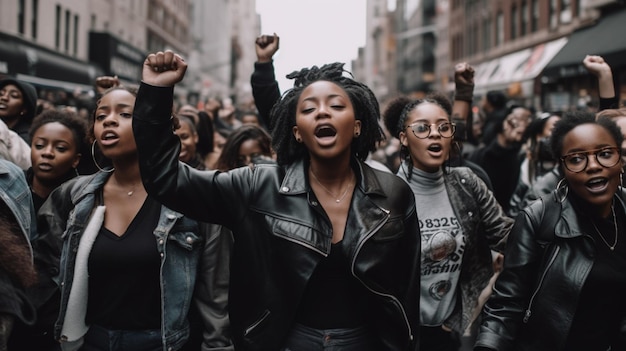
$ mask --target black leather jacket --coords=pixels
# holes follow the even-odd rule
[[[509,350],[544,351],[562,350],[570,329],[578,303],[579,294],[592,267],[596,253],[593,238],[581,230],[578,223],[578,217],[568,198],[561,203],[554,192],[542,197],[543,201],[535,201],[521,212],[509,236],[505,254],[504,269],[496,282],[493,295],[487,302],[484,310],[482,323],[476,344],[477,350],[481,347],[501,351]],[[556,201],[551,204],[560,207],[560,215],[555,225],[553,237],[546,239],[545,235],[541,235],[541,227],[545,212],[545,201]],[[626,337],[626,333],[622,327],[620,337],[621,341]],[[616,196],[621,201],[626,195],[623,190],[621,196]]]
[[[143,180],[148,193],[169,207],[198,220],[221,224],[232,230],[235,241],[231,260],[230,317],[236,350],[278,351],[293,324],[296,312],[307,283],[318,263],[330,253],[332,225],[308,184],[306,161],[302,160],[286,167],[275,165],[261,165],[239,168],[225,173],[195,170],[178,161],[180,142],[172,132],[170,118],[173,89],[141,84],[134,109],[133,126]],[[370,312],[373,330],[380,340],[379,350],[406,350],[415,349],[419,318],[420,237],[413,194],[407,184],[393,174],[373,170],[362,162],[354,160],[353,167],[358,178],[350,208],[343,240],[348,244],[352,273],[371,294],[372,302]]]

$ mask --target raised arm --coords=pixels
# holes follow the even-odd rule
[[[611,68],[605,60],[601,56],[593,55],[587,55],[583,61],[585,68],[598,79],[598,87],[600,104],[599,105],[599,110],[602,110],[612,108],[618,108],[618,99],[616,95],[612,72]]]
[[[142,81],[138,91],[133,114],[133,132],[137,148],[139,166],[143,182],[148,194],[167,207],[197,220],[218,223],[210,220],[209,215],[220,215],[214,209],[219,200],[214,189],[210,188],[211,178],[216,172],[206,172],[202,173],[179,162],[180,139],[173,132],[172,110],[174,85],[183,79],[187,65],[181,57],[169,51],[148,55],[143,65]]]
[[[474,69],[467,63],[463,62],[455,65],[455,92],[452,115],[452,121],[457,124],[457,131],[454,138],[460,141],[464,141],[468,139],[472,124],[470,111],[473,98],[474,82]]]
[[[274,104],[279,101],[281,96],[278,84],[275,77],[275,73],[273,63],[273,56],[278,51],[280,39],[275,32],[273,36],[267,35],[262,35],[257,38],[255,42],[255,46],[257,58],[257,62],[255,62],[255,69],[251,77],[251,86],[255,104],[262,122],[269,130],[271,127],[270,112]]]

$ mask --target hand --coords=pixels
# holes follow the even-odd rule
[[[120,85],[120,82],[117,76],[100,76],[96,78],[95,83],[96,92],[97,94],[101,94],[105,91],[113,87],[116,87]]]
[[[187,68],[187,64],[180,55],[176,54],[170,50],[166,50],[165,52],[158,51],[160,52],[149,54],[143,64],[142,77],[142,81],[148,84],[156,86],[171,87],[183,79]]]
[[[610,74],[612,75],[610,66],[604,61],[603,57],[595,55],[586,55],[583,61],[584,66],[587,70],[598,78],[605,75]]]
[[[262,63],[271,61],[274,54],[278,51],[280,38],[274,32],[273,36],[267,35],[262,35],[258,37],[255,41],[255,45],[257,58],[257,61]]]
[[[465,62],[455,64],[455,73],[454,77],[456,85],[474,85],[474,74],[475,72],[472,66]]]

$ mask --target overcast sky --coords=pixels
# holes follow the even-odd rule
[[[351,60],[356,59],[358,55],[358,48],[365,46],[365,24],[366,0],[257,0],[257,12],[261,17],[261,29],[263,34],[271,34],[276,33],[280,38],[280,47],[278,52],[275,56],[274,64],[281,91],[284,91],[292,86],[293,81],[285,79],[286,75],[296,70],[314,65],[320,66],[327,63],[338,62],[344,62],[346,69],[351,70]]]

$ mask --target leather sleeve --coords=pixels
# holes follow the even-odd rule
[[[194,294],[194,301],[203,323],[203,334],[202,351],[217,350],[224,351],[233,349],[228,309],[228,298],[230,271],[230,259],[233,241],[232,234],[229,230],[222,226],[214,224],[201,223],[200,227],[205,237],[205,242],[198,272],[198,277]]]
[[[474,183],[471,188],[475,190],[476,202],[480,207],[479,210],[480,211],[482,227],[484,231],[484,235],[491,249],[499,252],[503,252],[505,248],[508,236],[513,226],[514,220],[507,216],[491,191],[487,188],[486,184],[478,179],[478,177],[472,174],[469,178]]]
[[[275,78],[275,73],[273,63],[273,61],[271,62],[262,63],[256,62],[254,66],[256,68],[251,76],[251,83],[253,98],[261,120],[266,127],[271,131],[272,125],[270,118],[270,112],[275,103],[280,100],[281,96],[278,83]]]
[[[502,351],[514,349],[516,335],[525,313],[532,289],[539,273],[538,269],[543,253],[543,249],[535,240],[535,232],[543,212],[543,203],[538,201],[520,213],[517,218],[509,236],[504,257],[504,268],[495,284],[492,295],[485,305],[482,316],[482,322],[475,346]]]
[[[248,178],[232,175],[245,173],[251,169],[244,167],[242,172],[221,173],[217,171],[201,171],[179,162],[180,140],[173,131],[170,118],[173,98],[173,87],[157,87],[141,83],[136,99],[133,117],[133,131],[137,147],[139,165],[143,183],[148,193],[164,205],[193,219],[203,222],[223,224],[236,223],[235,215],[245,207],[245,200],[250,192],[250,182]]]

